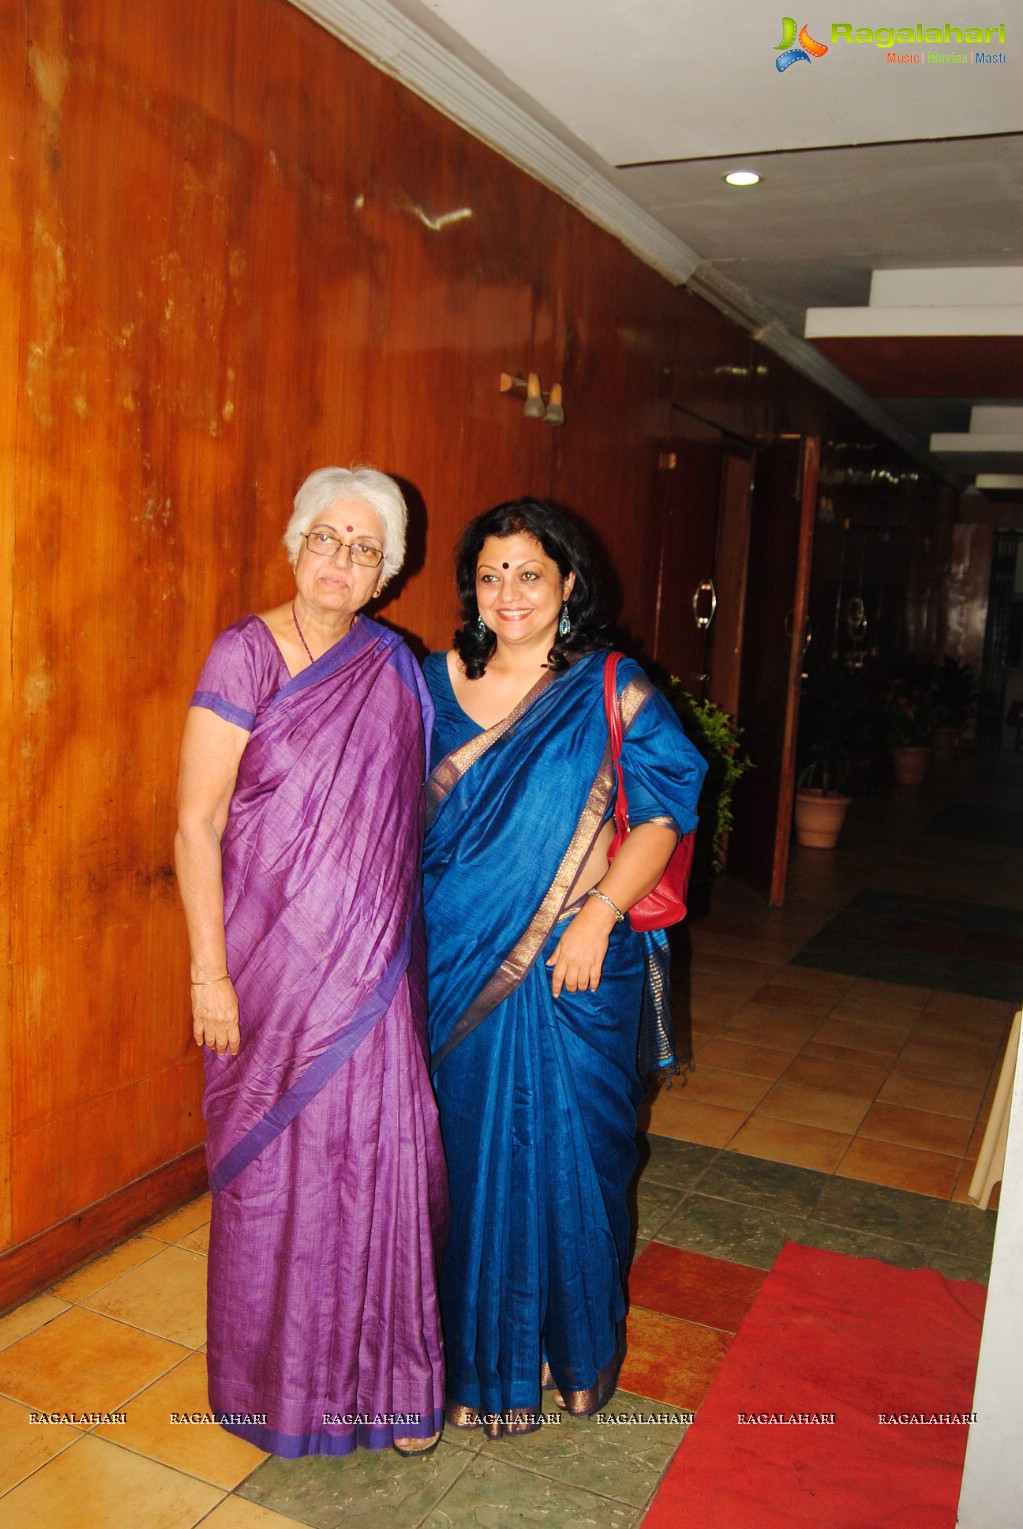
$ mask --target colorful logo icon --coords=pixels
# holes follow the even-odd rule
[[[782,73],[797,61],[811,62],[813,57],[822,57],[828,50],[827,45],[818,42],[811,37],[805,25],[798,31],[798,46],[793,45],[797,43],[797,31],[795,19],[786,16],[782,18],[782,39],[775,47],[779,55],[776,60],[776,69]]]

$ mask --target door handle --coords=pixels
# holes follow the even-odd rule
[[[695,622],[698,629],[705,630],[712,624],[717,608],[717,597],[715,588],[712,580],[704,580],[697,585],[692,601],[692,605]],[[705,595],[709,595],[709,602],[702,600]],[[701,604],[705,607],[701,614]],[[709,604],[709,610],[705,608]]]

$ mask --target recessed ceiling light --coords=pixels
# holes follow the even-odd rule
[[[756,172],[745,170],[735,170],[723,176],[724,181],[730,185],[744,187],[758,184],[761,178]]]

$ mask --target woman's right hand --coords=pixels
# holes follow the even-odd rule
[[[240,1044],[238,1000],[227,972],[223,898],[221,843],[241,759],[250,733],[203,707],[191,706],[188,713],[182,745],[178,792],[178,825],[175,841],[175,865],[188,928],[192,972],[191,1003],[195,1043],[220,1055],[237,1054]]]
[[[197,1047],[205,1046],[219,1055],[237,1055],[240,1045],[239,1004],[233,984],[229,977],[217,982],[191,986],[193,1033]]]

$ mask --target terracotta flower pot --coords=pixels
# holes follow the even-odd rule
[[[801,788],[796,791],[795,806],[795,829],[797,843],[803,846],[827,849],[834,848],[841,830],[851,798],[833,793],[826,794],[816,788]]]
[[[896,783],[902,785],[920,785],[928,773],[933,753],[932,746],[907,746],[892,749],[891,754],[895,779]]]
[[[956,754],[958,739],[958,735],[955,729],[951,727],[940,727],[935,730],[934,739],[934,763],[944,765],[952,762]]]

